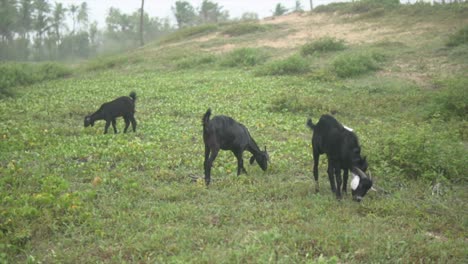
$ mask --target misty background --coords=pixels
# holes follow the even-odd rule
[[[146,1],[126,0],[122,1],[100,0],[58,0],[54,1],[44,0],[0,0],[0,61],[45,61],[56,60],[70,62],[88,59],[95,56],[109,54],[135,48],[149,42],[157,40],[179,29],[213,23],[226,23],[242,21],[255,21],[270,16],[279,16],[294,12],[305,12],[322,5],[350,2],[352,0],[290,0],[286,1],[270,0],[255,1],[243,0],[206,0],[176,1]],[[431,3],[437,2],[444,3],[452,2],[448,0],[435,1],[425,0]],[[415,3],[416,1],[405,0],[400,3]],[[399,4],[400,0],[385,0]]]

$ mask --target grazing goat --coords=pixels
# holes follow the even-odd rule
[[[314,162],[313,171],[314,179],[316,183],[316,193],[319,189],[318,182],[318,171],[319,155],[326,153],[328,160],[328,174],[332,192],[336,194],[337,199],[342,199],[341,188],[341,184],[343,192],[347,191],[346,187],[348,178],[348,171],[351,170],[353,177],[351,184],[353,199],[360,202],[372,185],[372,180],[364,173],[367,169],[368,165],[365,156],[363,159],[360,153],[361,149],[356,135],[348,128],[346,128],[333,117],[329,115],[323,115],[315,126],[310,118],[308,119],[307,124],[313,131],[312,141],[313,149],[313,156]],[[343,184],[342,186],[341,170],[343,170]]]
[[[100,108],[94,113],[85,117],[84,122],[84,127],[94,126],[94,122],[98,120],[105,120],[106,122],[104,132],[106,134],[111,123],[115,133],[117,133],[116,124],[116,117],[123,117],[125,121],[124,133],[126,133],[131,121],[133,131],[136,132],[136,121],[134,117],[135,110],[136,92],[131,92],[129,96],[123,96],[116,99],[110,102],[102,104]]]
[[[206,185],[209,185],[211,180],[211,169],[213,162],[216,158],[220,149],[227,150],[231,150],[237,159],[238,163],[237,175],[240,175],[242,172],[247,173],[243,165],[243,159],[242,155],[245,149],[254,155],[250,158],[250,165],[256,160],[262,170],[266,170],[268,165],[269,157],[265,146],[265,150],[261,151],[247,129],[243,124],[239,123],[230,117],[221,115],[213,117],[210,121],[211,109],[208,109],[202,119],[203,129],[203,138],[205,146],[205,154],[204,167],[205,181]]]

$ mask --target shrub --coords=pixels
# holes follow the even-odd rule
[[[468,25],[460,29],[456,32],[454,34],[450,35],[448,41],[446,42],[446,46],[451,47],[455,47],[464,44],[468,44]]]
[[[259,32],[263,32],[267,30],[268,28],[267,26],[256,23],[249,22],[247,23],[238,23],[230,26],[223,30],[221,33],[226,34],[230,36],[237,36]]]
[[[228,67],[247,66],[253,66],[264,63],[267,59],[267,55],[265,51],[261,49],[251,48],[240,48],[232,51],[226,54],[224,58],[220,61],[220,65]]]
[[[195,56],[180,60],[176,65],[177,68],[182,69],[186,69],[200,67],[198,66],[209,64],[216,62],[216,56],[209,54],[210,55],[205,55]]]
[[[301,55],[305,56],[310,55],[311,55],[316,52],[322,52],[335,51],[344,50],[345,48],[344,40],[339,40],[335,38],[331,37],[324,37],[317,40],[318,41],[311,42],[306,44],[301,47]]]
[[[322,97],[312,96],[308,96],[304,94],[288,93],[282,93],[275,97],[270,105],[268,110],[275,112],[285,112],[298,113],[310,116],[317,116],[324,113],[329,113],[337,110],[336,104],[331,100]]]
[[[450,118],[457,117],[462,119],[468,117],[468,95],[467,91],[468,83],[468,77],[456,77],[450,79],[440,80],[436,82],[436,86],[442,87],[433,98],[432,104],[430,104],[430,112],[431,116],[436,116],[440,115],[445,118]]]
[[[12,88],[19,85],[27,85],[46,80],[50,80],[65,77],[71,74],[71,69],[58,63],[47,62],[38,64],[28,63],[4,63],[0,64],[0,97],[7,96],[12,96]]]
[[[348,54],[344,54],[336,58],[332,63],[332,70],[336,73],[338,77],[345,78],[363,74],[372,71],[379,69],[378,62],[382,61],[384,57],[379,53],[350,53]]]
[[[294,55],[290,57],[282,60],[274,61],[265,65],[255,73],[258,75],[289,75],[302,74],[307,73],[310,69],[309,62],[305,59],[298,55]]]
[[[468,170],[468,157],[466,149],[458,139],[457,133],[451,130],[441,129],[442,123],[437,123],[433,125],[428,123],[415,124],[409,123],[402,123],[397,129],[391,132],[387,131],[377,144],[380,148],[374,152],[377,163],[385,164],[392,167],[391,170],[400,172],[404,177],[412,179],[424,179],[430,181],[442,177],[453,181],[466,180],[465,172]]]

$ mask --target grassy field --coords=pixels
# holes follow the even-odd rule
[[[409,6],[400,10],[375,8],[362,13],[338,6],[343,13],[324,10],[311,14],[295,14],[249,25],[244,23],[206,26],[180,31],[158,43],[151,43],[130,53],[96,59],[78,66],[68,77],[14,88],[0,102],[0,263],[373,263],[466,263],[468,259],[468,184],[468,123],[467,119],[468,83],[468,43],[457,38],[468,24],[467,4],[454,8],[420,6],[422,11]],[[324,157],[320,165],[320,192],[315,194],[312,176],[311,132],[305,125],[308,116],[316,122],[321,114],[330,113],[357,132],[379,192],[370,192],[361,203],[352,202],[350,194],[338,202],[330,191]],[[246,166],[249,175],[236,176],[236,161],[231,152],[220,152],[212,171],[212,185],[206,189],[203,180],[203,148],[201,118],[208,107],[216,114],[229,115],[246,125],[259,145],[267,147],[272,162],[265,173],[257,166]],[[103,135],[104,122],[97,122],[93,128],[83,128],[83,116],[95,111],[102,103],[131,92],[137,92],[137,133]],[[123,131],[123,120],[118,120],[118,130]]]

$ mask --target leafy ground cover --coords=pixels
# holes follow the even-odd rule
[[[462,74],[467,67],[466,62],[450,59],[451,51],[444,47],[452,29],[444,37],[434,38],[428,32],[418,36],[416,42],[406,39],[359,44],[348,41],[345,50],[330,51],[300,57],[301,45],[290,49],[268,47],[265,64],[239,64],[227,68],[222,64],[233,57],[231,51],[213,52],[207,49],[230,41],[213,39],[202,41],[189,34],[191,41],[158,47],[153,44],[134,52],[91,62],[71,77],[17,88],[16,96],[0,100],[0,262],[57,263],[191,262],[196,263],[369,263],[382,262],[465,263],[467,259],[467,165],[466,76]],[[352,202],[349,194],[339,203],[331,193],[326,175],[326,161],[322,160],[320,166],[320,193],[315,193],[312,177],[311,133],[305,125],[307,117],[317,120],[321,114],[330,112],[357,132],[380,193],[371,192],[360,204]],[[212,186],[206,188],[202,180],[191,181],[203,177],[203,150],[201,118],[209,106],[215,114],[230,115],[247,126],[259,145],[266,145],[272,162],[265,173],[257,166],[247,166],[249,174],[237,177],[235,157],[230,152],[221,152],[214,164]],[[137,91],[137,133],[102,135],[104,124],[98,121],[93,128],[83,128],[83,116],[96,110],[102,102]],[[349,54],[368,54],[379,65],[368,71],[342,76],[333,70]],[[288,73],[291,57],[308,63],[303,71]],[[241,51],[236,58],[255,58],[255,46]],[[283,74],[257,74],[271,65]],[[436,76],[433,67],[439,60],[448,62]],[[420,48],[419,38],[426,38],[427,47]],[[118,128],[122,132],[124,122],[118,119]],[[231,41],[243,49],[238,38]],[[217,28],[210,26],[208,35]],[[424,70],[432,75],[419,75]],[[463,50],[465,43],[455,48]]]

